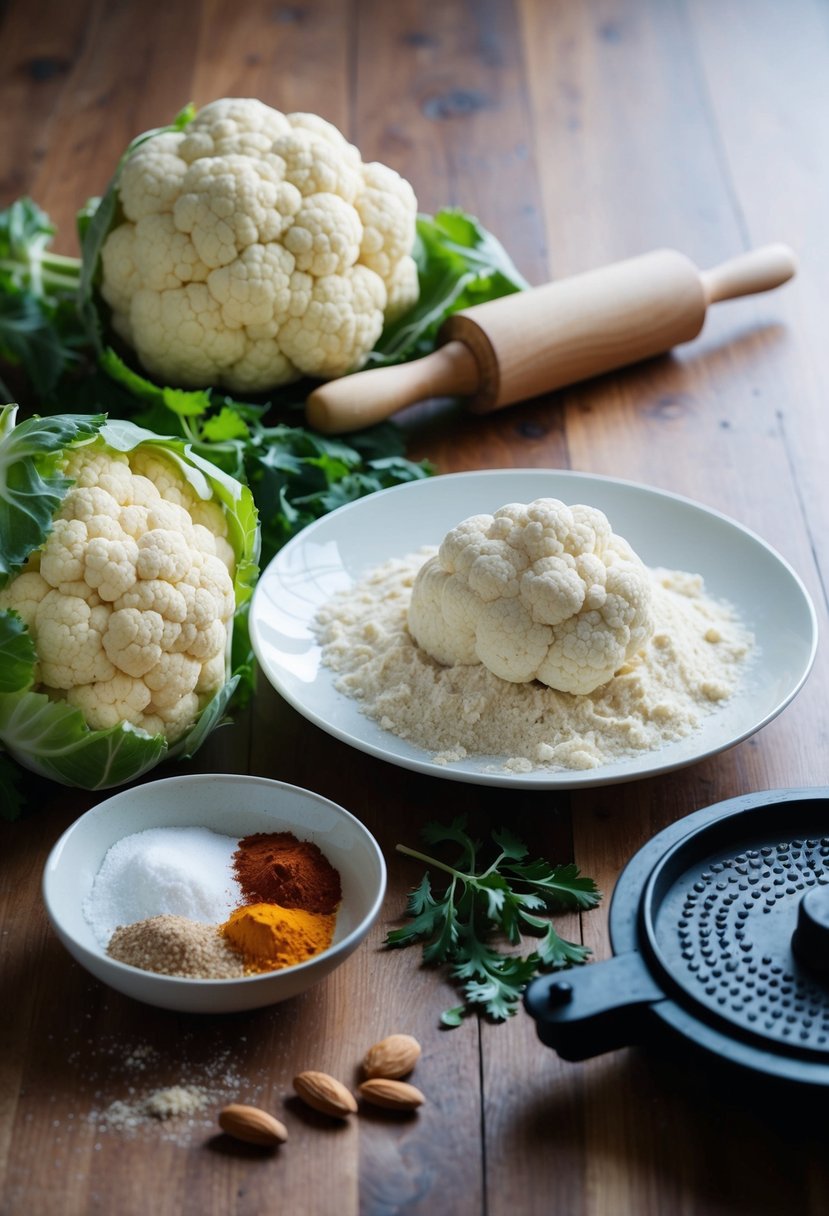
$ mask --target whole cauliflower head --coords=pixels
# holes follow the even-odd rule
[[[111,788],[142,775],[166,758],[193,754],[221,719],[248,672],[245,617],[258,570],[260,531],[251,489],[203,458],[182,438],[160,436],[122,420],[109,421],[105,415],[35,415],[16,426],[17,406],[0,408],[0,511],[7,525],[0,533],[0,747],[22,765],[52,780],[89,789]],[[234,624],[243,626],[234,640]]]
[[[150,373],[168,384],[196,387],[221,385],[238,392],[267,390],[305,375],[330,379],[362,366],[387,321],[407,310],[418,298],[418,276],[412,256],[418,202],[409,183],[386,165],[362,162],[360,154],[333,125],[313,114],[283,114],[254,99],[222,99],[206,105],[181,132],[166,131],[141,143],[124,164],[117,187],[123,220],[109,234],[102,248],[102,296],[112,310],[112,325]]]
[[[625,540],[614,533],[604,513],[586,505],[568,506],[554,498],[540,498],[529,504],[507,504],[493,514],[471,516],[447,533],[437,554],[423,565],[414,582],[408,616],[409,629],[417,644],[442,665],[481,663],[502,680],[519,683],[537,680],[559,691],[586,695],[609,681],[649,638],[653,630],[650,574]]]
[[[0,609],[14,609],[27,626],[39,661],[36,690],[78,708],[92,730],[104,730],[124,722],[173,742],[192,728],[201,710],[227,680],[232,621],[236,610],[234,587],[235,559],[221,511],[201,501],[170,458],[143,447],[128,454],[110,451],[98,443],[74,449],[65,463],[65,474],[73,479],[43,547],[32,554],[24,569],[0,591]]]

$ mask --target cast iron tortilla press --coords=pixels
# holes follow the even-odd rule
[[[658,834],[631,859],[619,878],[610,906],[609,925],[614,957],[581,968],[545,975],[532,982],[525,993],[525,1007],[536,1020],[539,1038],[566,1060],[581,1060],[621,1047],[659,1039],[679,1048],[696,1049],[760,1077],[814,1087],[829,1087],[829,788],[753,792],[692,813]]]

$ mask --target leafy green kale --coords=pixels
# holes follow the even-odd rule
[[[498,853],[484,868],[479,861],[480,843],[467,834],[465,818],[459,817],[447,826],[429,823],[421,835],[431,844],[450,842],[460,846],[460,855],[452,865],[400,844],[398,850],[448,875],[448,882],[441,894],[434,891],[429,872],[410,893],[406,909],[411,923],[388,933],[385,944],[396,947],[422,941],[424,963],[447,964],[466,1001],[444,1012],[440,1020],[447,1028],[459,1025],[464,1014],[478,1010],[499,1021],[513,1015],[525,986],[541,969],[555,969],[585,962],[590,952],[588,948],[560,937],[547,913],[557,910],[585,910],[596,906],[601,897],[593,880],[582,876],[574,864],[554,866],[541,859],[529,860],[526,845],[505,827],[491,834]],[[512,946],[521,945],[523,933],[532,935],[536,946],[527,954],[504,953],[493,940],[499,934]]]
[[[55,254],[48,249],[56,231],[48,216],[30,199],[22,197],[0,212],[0,361],[22,369],[38,397],[45,397],[53,391],[64,373],[78,362],[86,337],[76,309],[80,265],[77,259]],[[9,397],[7,392],[0,381],[0,394]]]
[[[418,268],[420,292],[417,303],[400,318],[385,328],[369,358],[368,366],[378,366],[401,362],[428,354],[433,349],[437,333],[442,323],[450,314],[477,304],[525,289],[529,286],[499,241],[481,225],[477,219],[459,209],[442,209],[432,216],[418,215],[415,246],[412,252]]]

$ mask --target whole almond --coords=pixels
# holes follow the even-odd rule
[[[293,1081],[294,1091],[305,1103],[322,1114],[343,1119],[357,1111],[357,1102],[350,1090],[334,1077],[322,1072],[310,1070],[298,1074]]]
[[[363,1082],[359,1087],[360,1094],[369,1103],[392,1110],[411,1111],[423,1104],[425,1100],[423,1093],[413,1085],[394,1079],[376,1077]]]
[[[398,1033],[386,1037],[368,1049],[361,1065],[367,1078],[381,1077],[394,1079],[404,1077],[412,1071],[421,1054],[421,1046],[412,1035]]]
[[[257,1145],[270,1147],[286,1142],[288,1135],[285,1126],[273,1116],[259,1108],[242,1104],[231,1104],[221,1110],[218,1117],[219,1125],[224,1132],[235,1139]]]

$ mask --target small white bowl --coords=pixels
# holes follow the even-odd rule
[[[301,993],[339,966],[364,939],[380,910],[386,887],[386,865],[377,841],[359,820],[337,804],[303,788],[249,775],[195,774],[168,778],[124,790],[92,808],[68,828],[52,849],[43,872],[43,895],[51,925],[70,954],[95,977],[119,992],[152,1005],[183,1012],[217,1013],[241,1011],[277,1003]],[[108,849],[121,838],[149,828],[199,826],[238,838],[254,833],[288,831],[317,844],[340,875],[343,892],[332,946],[310,960],[285,969],[238,979],[208,980],[168,976],[138,969],[110,958],[99,944],[81,910]]]

